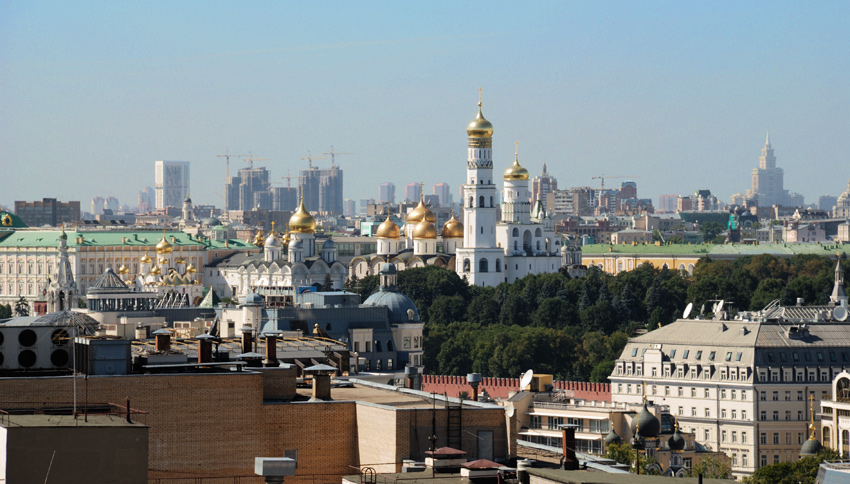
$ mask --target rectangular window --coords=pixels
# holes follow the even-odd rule
[[[704,439],[705,441],[709,441],[710,439],[710,429],[704,429]]]
[[[695,398],[696,396],[696,388],[694,387],[692,387],[690,393],[691,393],[691,397]]]
[[[726,399],[726,391],[725,389],[721,389],[721,394],[720,398],[722,399]]]
[[[710,392],[708,388],[705,388],[704,391],[704,398],[710,398]]]
[[[630,394],[632,391],[632,385],[628,383],[626,389],[627,387],[626,393]]]
[[[731,399],[734,400],[736,399],[736,391],[737,390],[733,389],[731,391]]]
[[[670,388],[669,386],[665,386],[664,390],[664,394],[665,396],[669,396],[670,394]]]
[[[760,434],[760,442],[762,445],[766,445],[767,441],[767,439],[766,432],[765,434],[764,432]]]
[[[710,410],[707,406],[704,410],[705,417],[710,417]]]
[[[773,435],[773,443],[774,445],[778,445],[780,442],[779,437],[779,433],[774,432]]]
[[[696,360],[700,360],[702,355],[702,351],[700,350],[698,351],[697,352],[695,358]]]
[[[742,444],[746,444],[747,442],[747,433],[746,431],[742,431],[741,434],[741,442]]]
[[[670,354],[670,358],[672,359],[675,358],[676,353],[676,349],[673,349]]]
[[[726,442],[727,438],[727,432],[726,430],[722,430],[721,433],[721,442]]]
[[[689,355],[689,350],[686,349],[683,354],[683,359],[687,359]]]
[[[697,416],[697,412],[695,407],[691,407],[691,415],[695,417]]]
[[[778,421],[779,419],[779,412],[777,411],[773,411],[773,419],[774,421]]]
[[[789,391],[785,391],[785,399],[786,401],[790,401],[791,399],[791,392]]]
[[[778,391],[773,391],[772,395],[773,397],[773,401],[777,401],[779,400],[779,396]]]
[[[678,387],[677,392],[679,397],[682,397],[684,395],[683,391],[683,387]]]
[[[766,454],[762,454],[760,457],[760,465],[763,467],[767,466],[768,462],[768,459]]]
[[[799,401],[803,401],[803,391],[798,391],[797,394],[797,400]]]
[[[746,400],[747,399],[747,395],[745,390],[742,390],[741,393],[741,398],[742,400]]]
[[[736,419],[737,415],[737,411],[736,409],[732,409],[731,412],[731,419]]]
[[[731,361],[732,357],[732,352],[727,352],[726,354],[725,361]]]
[[[731,442],[733,443],[737,443],[737,431],[732,431],[731,434]]]
[[[742,410],[741,414],[741,418],[744,420],[747,420],[747,410]]]
[[[714,360],[716,352],[715,351],[711,351],[709,355],[709,360],[712,361]]]
[[[542,424],[542,420],[541,416],[536,415],[532,415],[530,420],[530,424],[531,428],[536,429],[537,429],[541,428]]]
[[[682,415],[684,414],[683,412],[683,408],[684,407],[680,406],[678,408],[678,415]]]
[[[760,419],[761,421],[765,421],[767,420],[766,415],[766,411],[764,410],[763,409],[760,413]]]
[[[741,361],[742,357],[742,352],[738,352],[736,355],[736,361]]]
[[[721,411],[721,418],[725,419],[727,416],[727,412],[726,408],[722,408]]]
[[[744,467],[748,467],[748,454],[746,453],[742,453],[742,466]],[[743,433],[742,435],[742,443],[743,441]]]
[[[639,348],[635,347],[632,352],[632,357],[636,357],[638,349]]]

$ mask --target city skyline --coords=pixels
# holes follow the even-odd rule
[[[483,87],[484,113],[494,125],[494,170],[505,170],[513,160],[514,141],[519,141],[519,160],[532,174],[540,173],[544,162],[560,187],[595,186],[593,176],[636,174],[642,198],[707,188],[724,201],[747,188],[767,131],[790,186],[813,204],[821,194],[839,195],[850,177],[843,156],[850,146],[844,132],[847,126],[848,37],[842,32],[850,16],[850,7],[842,3],[713,3],[617,5],[545,2],[532,7],[499,3],[484,8],[446,3],[419,5],[278,4],[154,3],[144,6],[80,2],[73,5],[9,4],[0,5],[0,101],[5,115],[0,123],[5,175],[14,181],[0,201],[4,205],[47,197],[87,202],[96,196],[115,195],[122,204],[133,205],[138,191],[155,184],[149,168],[155,160],[187,160],[194,164],[191,194],[195,203],[222,205],[225,161],[215,155],[230,152],[269,158],[263,165],[276,177],[306,169],[305,156],[334,149],[351,153],[336,162],[346,172],[345,199],[373,198],[381,180],[401,186],[413,182],[463,184],[465,125],[474,117],[479,86]],[[231,174],[248,164],[234,159]],[[236,26],[251,24],[250,34]],[[329,159],[314,164],[327,169]]]

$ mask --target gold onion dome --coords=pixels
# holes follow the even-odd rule
[[[416,225],[413,232],[413,239],[436,239],[438,235],[437,230],[435,226],[432,222],[427,220],[423,220]]]
[[[140,263],[151,263],[152,261],[150,257],[146,254],[140,259]]]
[[[483,117],[482,110],[482,103],[479,99],[478,105],[479,109],[476,118],[468,124],[467,129],[468,136],[472,138],[490,138],[493,134],[493,125]]]
[[[167,264],[168,263],[168,259],[164,257],[160,257],[158,260],[159,263],[163,265]]]
[[[310,234],[315,233],[316,225],[315,221],[306,208],[304,204],[303,195],[301,198],[300,204],[297,210],[291,217],[288,224],[289,232]]]
[[[464,235],[464,229],[463,225],[455,216],[454,209],[452,212],[452,217],[443,225],[442,230],[442,238],[462,238]]]
[[[194,265],[193,264],[189,264],[186,269],[186,272],[189,273],[195,273],[196,271],[196,269]]]
[[[386,220],[380,224],[376,232],[376,237],[380,238],[397,239],[400,237],[401,233],[399,227],[391,220],[391,216],[388,210]]]
[[[118,268],[118,272],[121,274],[128,274],[129,272],[129,268],[125,265],[122,262],[122,265]]]
[[[160,275],[161,273],[161,271],[159,267],[158,266],[154,266],[151,270],[151,274],[156,275]]]
[[[515,158],[514,162],[512,166],[505,170],[503,176],[504,180],[529,180],[529,174],[528,170],[520,165],[518,161],[518,153],[515,153]]]
[[[407,224],[417,224],[424,220],[433,223],[437,220],[434,214],[424,203],[422,192],[420,190],[420,200],[418,205],[407,214]]]
[[[173,249],[172,245],[166,239],[164,233],[161,240],[156,246],[156,253],[172,253]]]
[[[180,257],[178,257],[175,262],[175,264],[185,264],[186,262],[186,260],[184,258]]]

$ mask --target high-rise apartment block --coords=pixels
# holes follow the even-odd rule
[[[156,209],[160,210],[169,207],[181,208],[190,191],[190,162],[186,161],[165,161],[159,160],[155,162],[155,180],[156,202]]]
[[[379,187],[379,192],[378,203],[395,203],[395,184],[390,182],[384,182]]]
[[[254,168],[243,168],[238,171],[238,175],[231,177],[225,188],[225,203],[228,211],[234,210],[247,211],[257,208],[269,210],[273,208],[275,195],[270,189],[269,172],[264,166]],[[285,193],[277,192],[277,198],[286,197]],[[295,204],[289,206],[288,210],[294,210]]]
[[[436,195],[438,199],[438,203],[440,207],[451,207],[452,203],[453,203],[451,191],[449,185],[444,182],[434,184],[433,189],[433,195]]]
[[[41,201],[36,201],[32,202],[20,201],[15,201],[15,214],[26,224],[31,227],[50,226],[57,226],[64,223],[74,223],[80,220],[80,201],[60,202],[53,198],[45,198]]]
[[[156,198],[155,191],[151,186],[146,187],[138,193],[138,201],[137,211],[141,213],[149,212],[151,210],[155,207]]]
[[[532,203],[539,201],[543,204],[545,210],[551,208],[547,206],[547,195],[557,190],[557,180],[548,173],[546,164],[544,163],[541,175],[537,176],[532,179],[531,187]]]
[[[299,195],[303,197],[305,205],[311,209],[326,215],[341,215],[343,211],[343,170],[334,164],[328,169],[321,169],[311,165],[308,169],[299,171]]]
[[[658,213],[672,213],[676,212],[677,206],[678,195],[667,194],[669,195],[660,195],[659,198]]]

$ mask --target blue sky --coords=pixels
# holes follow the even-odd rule
[[[512,163],[515,140],[519,142],[520,162],[536,175],[545,161],[561,187],[595,185],[598,174],[635,175],[640,197],[709,188],[723,199],[748,188],[768,128],[787,187],[814,202],[821,193],[840,194],[850,178],[850,34],[850,2],[220,2],[22,2],[0,1],[0,158],[6,184],[0,198],[2,204],[53,196],[88,203],[92,197],[113,195],[134,206],[138,189],[152,184],[154,159],[191,160],[194,202],[221,204],[225,174],[223,150],[262,157],[275,178],[305,167],[308,149],[315,155],[333,149],[353,153],[337,158],[344,171],[346,198],[377,197],[380,182],[394,181],[399,195],[408,182],[448,182],[455,193],[465,174],[466,124],[475,116],[478,86],[484,87],[484,114],[494,125],[494,158],[498,172]]]

